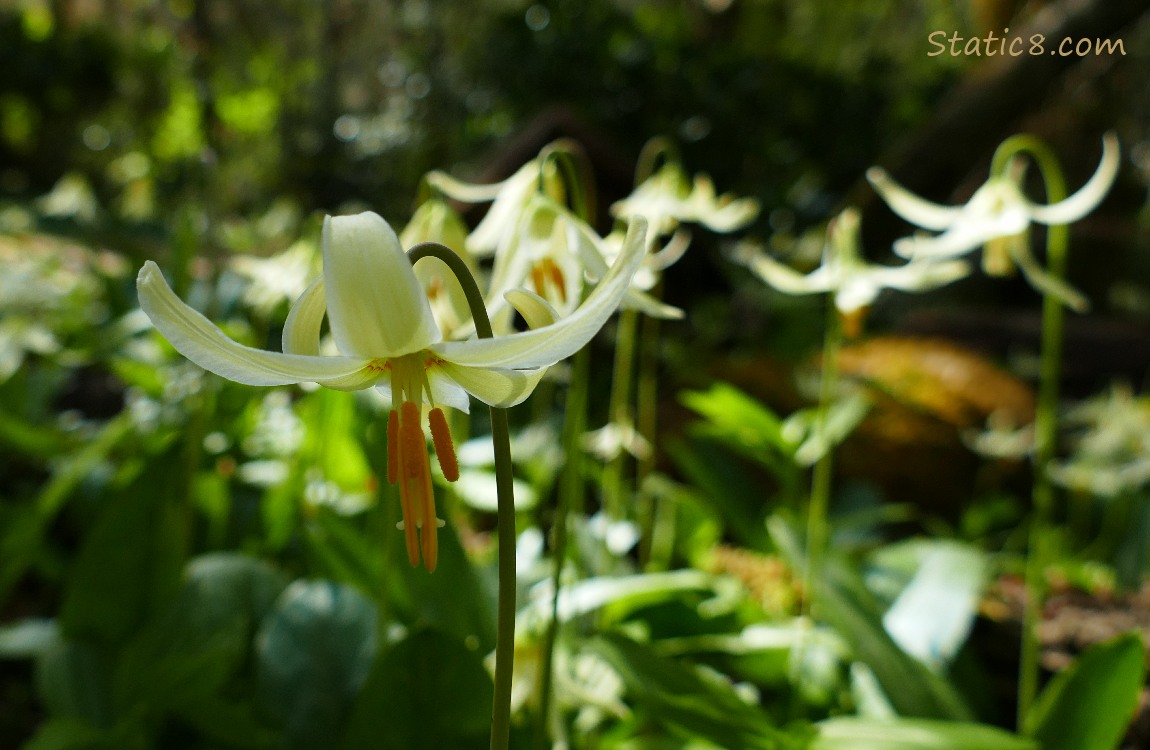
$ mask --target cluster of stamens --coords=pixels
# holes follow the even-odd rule
[[[438,554],[437,530],[445,522],[437,518],[425,435],[421,422],[423,386],[416,385],[413,393],[399,382],[404,367],[392,366],[393,394],[407,396],[401,400],[396,398],[388,418],[388,481],[399,486],[403,520],[396,526],[404,532],[408,557],[414,567],[422,561],[430,573],[436,569]],[[459,478],[459,470],[449,426],[442,408],[435,407],[430,410],[428,419],[434,449],[444,478],[453,482]]]
[[[537,294],[544,298],[548,298],[547,289],[549,284],[554,286],[556,295],[561,302],[567,302],[565,277],[561,268],[548,256],[533,265],[531,269],[531,280]]]

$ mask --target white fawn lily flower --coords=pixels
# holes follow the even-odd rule
[[[860,225],[859,212],[848,208],[832,221],[829,227],[821,265],[811,273],[804,275],[760,252],[745,245],[736,251],[735,259],[747,265],[759,278],[779,291],[789,294],[834,293],[834,305],[848,323],[848,334],[855,335],[863,314],[883,289],[890,288],[905,291],[926,291],[949,283],[967,275],[970,269],[965,262],[916,260],[894,267],[866,263],[860,256],[858,235]]]
[[[441,171],[434,171],[427,175],[427,183],[451,199],[467,203],[493,202],[486,214],[467,238],[470,251],[480,257],[489,257],[496,254],[509,240],[509,228],[515,225],[533,198],[540,194],[560,200],[563,194],[562,181],[553,160],[540,157],[526,163],[512,175],[501,182],[489,184],[474,184],[460,181]]]
[[[1066,225],[1082,218],[1099,205],[1113,183],[1119,167],[1119,148],[1116,135],[1109,133],[1103,137],[1103,153],[1096,172],[1075,194],[1053,204],[1038,204],[1028,199],[1022,191],[1022,171],[1014,164],[1002,174],[991,176],[962,207],[938,205],[915,195],[899,185],[881,168],[870,168],[866,177],[895,214],[922,228],[942,232],[936,236],[914,236],[895,241],[895,253],[907,258],[955,258],[984,245],[983,267],[989,275],[1008,275],[1014,267],[1019,268],[1035,288],[1058,297],[1075,309],[1082,310],[1088,306],[1085,298],[1072,287],[1048,275],[1030,251],[1028,233],[1031,224]]]
[[[506,407],[520,403],[531,393],[547,367],[583,348],[622,301],[645,250],[645,223],[634,221],[623,253],[579,307],[566,317],[536,330],[492,338],[444,342],[426,295],[395,233],[380,216],[370,213],[326,219],[323,228],[323,276],[313,282],[292,307],[283,330],[283,353],[259,350],[234,341],[173,293],[154,262],[145,262],[137,281],[140,305],[156,327],[186,358],[217,375],[248,385],[271,386],[309,382],[344,391],[376,387],[391,403],[388,425],[388,480],[399,483],[407,549],[412,564],[434,569],[437,561],[436,518],[422,414],[425,404],[430,407],[429,421],[435,449],[446,478],[458,477],[458,468],[442,405],[467,411],[469,394],[490,405]],[[320,330],[325,314],[339,355],[320,355]]]
[[[447,338],[465,338],[474,333],[470,310],[461,284],[444,262],[432,256],[415,265],[414,270],[429,300],[432,311],[440,329]],[[467,228],[461,217],[442,199],[433,198],[421,204],[399,235],[401,247],[411,248],[420,243],[433,242],[446,246],[461,257],[473,275],[477,275],[476,264],[467,246]]]
[[[732,232],[753,221],[759,211],[759,202],[750,198],[733,198],[729,193],[717,197],[713,183],[709,176],[701,174],[690,180],[680,165],[673,161],[668,161],[637,187],[632,194],[611,206],[612,215],[622,219],[643,216],[649,223],[648,243],[653,245],[657,237],[673,232],[680,223],[696,223],[718,232]]]
[[[731,232],[743,227],[755,218],[759,211],[759,202],[748,198],[735,199],[729,193],[717,198],[710,177],[702,173],[691,180],[676,161],[665,161],[661,167],[640,183],[630,195],[610,206],[612,214],[619,219],[628,220],[640,216],[647,220],[649,228],[648,241],[649,252],[633,282],[634,292],[625,307],[630,307],[655,318],[682,318],[684,313],[679,309],[662,303],[647,293],[655,289],[664,270],[678,261],[685,253],[691,241],[691,233],[679,226],[683,223],[697,223],[717,232]],[[603,244],[608,259],[613,258],[621,246],[622,233],[618,229],[606,237]],[[658,247],[659,237],[674,233],[663,247]]]

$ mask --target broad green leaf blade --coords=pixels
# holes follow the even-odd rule
[[[753,549],[766,549],[770,544],[763,526],[767,502],[762,476],[751,471],[725,448],[708,441],[691,439],[687,440],[669,440],[664,446],[686,478],[710,497],[716,510],[722,515],[731,534],[743,545]]]
[[[123,641],[172,596],[179,586],[184,540],[181,518],[171,495],[164,491],[171,483],[170,469],[158,460],[155,465],[121,493],[108,498],[107,505],[95,526],[86,537],[74,564],[65,592],[60,617],[61,629],[67,636],[91,639],[99,643],[110,644]]]
[[[605,659],[621,676],[631,699],[648,712],[653,720],[680,738],[698,737],[724,748],[739,748],[743,750],[778,750],[805,747],[808,731],[804,727],[786,732],[773,726],[765,714],[757,707],[743,701],[730,686],[686,664],[658,655],[651,648],[619,635],[607,633],[592,642],[591,648]]]
[[[1105,643],[1096,644],[1083,653],[1071,667],[1055,676],[1044,690],[1025,721],[1026,734],[1036,737],[1042,744],[1043,750],[1113,750],[1121,740],[1138,703],[1146,672],[1146,648],[1139,633],[1132,632]]]
[[[264,562],[238,554],[221,553],[202,556],[189,564],[185,583],[169,606],[154,616],[124,648],[118,661],[114,689],[118,705],[137,708],[148,706],[161,712],[204,703],[220,693],[248,664],[252,640],[257,626],[287,583],[287,578]]]
[[[93,726],[85,721],[71,717],[49,719],[38,728],[35,735],[23,746],[23,750],[111,750],[116,746],[110,732]]]
[[[375,748],[382,750],[407,750],[415,748],[435,748],[443,750],[468,750],[487,747],[493,690],[492,682],[482,662],[481,655],[445,633],[430,630],[414,633],[390,648],[379,657],[351,712],[343,745],[346,749]]]
[[[1039,750],[1038,743],[994,727],[975,723],[942,721],[919,719],[866,719],[845,717],[826,720],[817,724],[818,734],[808,750]]]
[[[853,647],[855,658],[869,666],[900,715],[909,717],[969,721],[974,718],[971,710],[953,686],[900,649],[883,627],[881,607],[866,588],[861,578],[842,561],[829,554],[825,559],[822,574],[815,577],[816,616],[836,629]],[[775,515],[767,522],[772,538],[791,564],[798,567],[802,564],[803,550],[793,529],[781,516]]]
[[[262,624],[256,639],[257,699],[264,712],[284,729],[284,748],[307,748],[326,747],[341,732],[355,697],[367,676],[375,655],[378,625],[375,605],[353,589],[326,581],[296,581],[286,588]]]
[[[112,660],[105,650],[86,643],[57,639],[41,653],[35,664],[34,678],[38,697],[52,717],[75,719],[93,726],[106,727],[113,723],[114,712],[111,691]]]

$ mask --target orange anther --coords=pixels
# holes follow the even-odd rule
[[[441,408],[437,407],[432,409],[429,415],[429,421],[434,449],[444,476],[449,482],[455,482],[459,477],[459,468],[450,430],[444,413]]]
[[[388,456],[387,475],[389,484],[395,484],[398,476],[399,450],[399,413],[394,409],[389,412],[387,430],[387,450]]]
[[[420,423],[420,409],[414,402],[406,401],[401,404],[400,410],[399,431],[402,444],[403,469],[405,477],[412,479],[419,478],[423,472],[423,465],[426,449],[424,436]]]
[[[533,265],[531,271],[532,280],[536,293],[542,297],[546,298],[546,275],[544,269],[539,265]]]
[[[552,282],[556,288],[557,294],[561,302],[566,302],[567,298],[566,293],[565,278],[562,269],[549,258],[544,261],[546,270],[549,275]]]

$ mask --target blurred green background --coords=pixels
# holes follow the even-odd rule
[[[300,243],[313,251],[322,214],[371,209],[401,227],[418,203],[422,175],[435,168],[480,183],[504,178],[556,137],[576,139],[595,170],[602,232],[610,203],[630,192],[638,151],[654,135],[673,139],[688,170],[711,173],[719,190],[758,198],[764,211],[747,233],[801,261],[801,239],[850,202],[863,208],[867,255],[888,262],[890,241],[908,230],[869,193],[862,176],[875,163],[934,201],[960,203],[982,182],[993,148],[1012,132],[1035,131],[1063,158],[1073,190],[1095,169],[1103,131],[1116,130],[1124,148],[1119,180],[1101,209],[1073,229],[1070,278],[1095,301],[1093,314],[1068,324],[1067,388],[1076,395],[1098,392],[1118,375],[1142,387],[1150,358],[1150,12],[1140,0],[1082,2],[842,0],[488,0],[0,0],[0,626],[0,747],[75,748],[316,746],[338,728],[349,748],[374,731],[373,707],[406,694],[408,683],[389,677],[435,666],[448,676],[416,686],[455,710],[441,747],[472,747],[484,737],[487,690],[481,659],[491,643],[490,516],[475,510],[470,524],[449,523],[440,571],[430,580],[408,569],[394,533],[395,503],[375,503],[383,442],[376,415],[343,393],[253,390],[202,375],[161,343],[135,309],[134,274],[146,258],[160,262],[180,293],[249,344],[276,347],[289,291],[257,288],[234,258],[270,258]],[[730,379],[779,409],[796,407],[791,385],[778,386],[819,345],[818,302],[780,297],[726,262],[721,241],[700,231],[688,256],[665,275],[665,299],[688,310],[687,323],[665,325],[662,371],[670,432],[682,427],[676,389]],[[975,277],[925,298],[883,299],[872,330],[945,336],[1000,361],[1035,347],[1037,296],[1022,282]],[[675,477],[696,487],[672,493],[682,521],[672,562],[689,567],[720,540],[768,553],[759,475],[728,474],[726,501],[700,502],[716,450],[694,446]],[[1125,55],[987,57],[929,53],[932,31],[974,38],[1009,27],[1019,34],[1122,39]],[[768,701],[791,675],[774,661],[731,672],[761,686],[776,725],[842,710],[845,667],[835,661],[794,705]],[[747,601],[704,623],[694,580],[651,583],[670,598],[644,615],[644,625],[678,636],[745,625]],[[883,466],[912,467],[857,448],[842,464],[880,486],[885,499],[925,503],[921,485],[894,486],[881,476]],[[1018,518],[1017,504],[997,517],[1008,483],[972,522],[968,535],[998,545]],[[598,645],[636,683],[679,679],[612,639]],[[545,501],[553,487],[557,463],[537,443],[523,457],[519,477]],[[543,427],[542,445],[556,441],[555,392],[517,417]],[[603,734],[603,747],[656,747],[625,743],[650,727],[635,719]],[[408,747],[414,719],[436,721],[421,703],[388,736],[392,747]],[[973,487],[988,486],[968,451],[956,463]],[[1140,556],[1124,563],[1135,578],[1146,569],[1140,545],[1106,552]],[[597,623],[605,630],[629,619],[628,604]],[[687,680],[705,704],[720,688]],[[550,520],[525,507],[524,529]],[[939,482],[932,465],[922,464],[926,487]],[[980,707],[979,719],[1002,721],[993,708]],[[584,572],[617,575],[594,560]],[[963,450],[952,424],[947,449]],[[292,723],[301,705],[313,723]],[[597,383],[610,376],[603,356]]]

